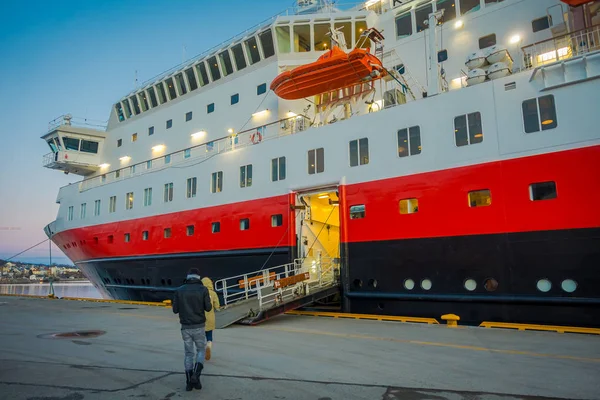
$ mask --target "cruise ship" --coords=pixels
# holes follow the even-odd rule
[[[373,0],[349,5],[322,0],[302,0],[292,8],[139,85],[111,105],[107,125],[100,129],[68,114],[51,122],[44,139],[52,151],[43,157],[43,167],[81,176],[81,181],[59,188],[57,219],[46,226],[45,233],[77,265],[106,298],[152,301],[168,300],[192,266],[214,280],[301,260],[308,263],[328,258],[339,267],[341,307],[345,312],[434,317],[453,312],[466,322],[499,321],[594,326],[600,319],[600,127],[594,118],[600,103],[600,0]]]

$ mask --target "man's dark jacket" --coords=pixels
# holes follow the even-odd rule
[[[208,290],[202,283],[200,279],[188,279],[187,282],[176,290],[174,296],[172,306],[174,314],[178,314],[183,329],[194,329],[204,327],[206,319],[205,312],[211,311],[212,307]]]

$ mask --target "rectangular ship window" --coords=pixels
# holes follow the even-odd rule
[[[272,159],[271,166],[272,180],[273,182],[283,180],[286,178],[286,157],[280,157]]]
[[[208,75],[205,64],[204,62],[201,62],[196,65],[196,71],[197,71],[200,83],[200,86],[204,86],[209,83],[210,83]]]
[[[428,28],[424,21],[428,21],[429,15],[433,12],[433,8],[431,3],[423,6],[419,8],[415,9],[415,14],[416,32],[421,32]]]
[[[275,214],[277,215],[272,215],[271,219],[271,223],[272,227],[277,227],[282,226],[282,214]]]
[[[137,141],[137,137],[138,137],[137,133],[133,133],[135,134],[132,134],[131,139],[132,142],[136,142]]]
[[[109,213],[112,213],[116,211],[116,196],[111,196],[109,200]]]
[[[408,214],[417,213],[418,211],[418,199],[414,198],[409,198],[411,199],[403,199],[399,201],[399,210],[400,214]]]
[[[220,222],[212,222],[211,227],[212,234],[213,233],[219,233],[220,231]]]
[[[94,209],[94,216],[99,216],[100,214],[101,204],[101,200],[95,200]]]
[[[556,183],[553,181],[549,181],[547,182],[534,183],[529,186],[530,200],[535,201],[542,200],[546,200],[553,199],[557,197]]]
[[[192,178],[188,178],[187,181],[187,187],[186,196],[187,198],[191,198],[196,197],[197,187],[197,179],[198,178],[194,177]]]
[[[231,97],[230,101],[231,105],[233,105],[239,103],[239,93],[235,93],[237,94],[231,95]]]
[[[149,188],[145,188],[144,191],[144,206],[150,206],[152,203],[152,189],[151,187]]]
[[[455,142],[457,147],[479,143],[483,141],[483,135],[481,117],[480,111],[464,115],[458,116],[454,118],[455,136]]]
[[[411,12],[406,13],[399,16],[395,18],[396,28],[396,32],[397,38],[404,38],[412,35],[412,23]]]
[[[143,231],[142,234],[142,240],[147,241],[149,237],[149,231]]]
[[[166,121],[166,129],[170,129],[172,126],[172,119],[170,119]]]
[[[272,33],[271,29],[269,29],[261,33],[257,36],[259,36],[263,52],[264,58],[268,58],[274,55],[275,53],[274,45],[273,40]]]
[[[231,48],[237,71],[244,69],[247,66],[245,58],[241,44],[237,44]]]
[[[525,133],[529,133],[553,129],[557,127],[557,118],[554,99],[554,95],[548,95],[537,98],[530,99],[523,101],[522,106],[524,125]]]
[[[195,76],[193,68],[190,68],[185,71],[190,87],[190,91],[192,91],[198,88],[197,82]]]
[[[240,169],[240,186],[241,188],[248,187],[252,186],[252,164],[248,164],[250,165],[241,166]]]
[[[240,230],[249,230],[250,228],[250,222],[248,218],[243,218],[245,219],[240,219]]]
[[[363,138],[361,139],[353,140],[349,142],[350,156],[350,166],[353,167],[360,165],[364,165],[369,163],[369,159],[368,138]]]
[[[211,103],[207,105],[207,113],[211,113],[215,111],[215,104],[213,103]]]
[[[72,221],[73,220],[74,210],[74,206],[69,206],[68,208],[68,212],[67,219],[68,221]]]
[[[114,239],[114,236],[113,235],[109,235],[107,238],[107,242],[110,244],[113,243]]]
[[[350,206],[350,219],[361,219],[365,217],[365,205],[352,205],[354,206]]]
[[[213,56],[207,60],[208,65],[211,76],[213,82],[220,79],[221,78],[220,71],[217,60],[215,56]]]
[[[482,207],[491,205],[491,191],[487,189],[482,190],[472,191],[468,193],[468,199],[470,207]]]
[[[211,186],[211,192],[213,193],[217,193],[222,191],[223,179],[223,171],[219,171],[217,172],[212,173]]]
[[[496,36],[495,34],[491,34],[479,38],[479,48],[482,49],[493,46],[496,44]]]
[[[148,128],[148,136],[150,136],[154,134],[154,126],[152,126]]]
[[[126,195],[126,210],[129,210],[133,208],[134,200],[134,193],[132,192],[128,192]]]
[[[401,157],[416,155],[421,153],[421,147],[420,126],[415,126],[407,128],[401,129],[397,131],[398,152],[398,156]]]
[[[130,242],[130,233],[125,233],[124,236],[124,242],[126,243]]]
[[[167,86],[167,90],[169,95],[169,99],[172,100],[173,100],[177,98],[177,95],[172,78],[168,78],[165,82]]]
[[[193,115],[192,111],[188,112],[187,112],[185,116],[185,121],[187,122],[192,120]]]
[[[87,203],[82,203],[80,207],[80,219],[84,219],[86,217],[86,213]]]
[[[182,74],[180,73],[175,76],[175,83],[176,83],[179,94],[180,95],[185,95],[187,92],[187,90],[185,82]]]
[[[171,236],[171,228],[165,228],[164,231],[164,238],[170,238]]]
[[[308,150],[308,173],[311,174],[320,173],[324,172],[324,148],[317,148],[319,149]]]
[[[187,236],[192,236],[194,235],[194,231],[195,229],[194,225],[188,225],[186,228],[186,232]]]
[[[257,42],[255,37],[253,36],[244,42],[246,49],[247,54],[251,65],[256,63],[260,61],[260,54],[257,46]]]
[[[230,55],[227,49],[219,54],[219,58],[221,62],[221,65],[223,69],[223,75],[226,76],[232,73],[233,73],[233,67],[230,56]]]
[[[173,200],[173,183],[168,183],[164,185],[164,201],[165,203],[170,202]]]
[[[548,16],[544,16],[544,17],[539,18],[532,21],[532,30],[534,33],[542,30],[547,29],[550,27],[549,17]]]
[[[160,102],[160,104],[164,104],[167,100],[166,93],[164,88],[164,84],[163,82],[159,82],[155,87],[157,91],[158,98]]]
[[[263,83],[257,86],[257,95],[260,95],[266,93],[267,89],[266,83]]]

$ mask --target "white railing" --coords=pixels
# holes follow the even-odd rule
[[[258,310],[264,310],[295,298],[307,295],[312,291],[334,285],[339,281],[339,265],[332,260],[323,258],[306,265],[305,260],[297,259],[290,263],[218,280],[215,283],[215,291],[222,293],[224,308],[241,301],[258,298]],[[273,282],[305,273],[309,274],[309,279],[287,286],[275,289]]]
[[[102,185],[145,174],[145,173],[177,165],[194,164],[219,154],[232,151],[236,149],[260,144],[265,141],[275,139],[306,130],[310,125],[310,120],[305,116],[297,115],[238,133],[158,157],[115,170],[79,182],[79,191],[82,192]]]
[[[44,155],[43,158],[43,164],[42,162],[43,167],[47,167],[52,164],[56,162],[58,158],[58,153],[52,152],[49,153]]]
[[[102,128],[105,130],[107,126],[107,121],[103,121],[85,118],[73,117],[69,114],[64,114],[54,119],[48,123],[48,132],[52,132],[54,130],[63,125],[86,128],[94,128],[92,129]]]
[[[600,24],[589,28],[580,30],[529,45],[522,48],[524,59],[525,69],[529,69],[564,60],[593,51],[600,50]]]

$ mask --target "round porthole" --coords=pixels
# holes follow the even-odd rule
[[[384,308],[384,304],[382,303],[378,303],[378,308],[379,310],[383,310]]]
[[[431,289],[432,285],[432,284],[431,280],[427,279],[425,279],[421,281],[421,287],[422,289],[427,291]]]
[[[413,290],[415,285],[414,281],[411,279],[407,279],[404,281],[404,285],[405,289],[409,290]]]
[[[476,281],[473,279],[467,279],[466,281],[465,279],[464,285],[465,289],[469,291],[473,291],[476,289],[477,285]]]
[[[376,288],[378,283],[376,279],[370,279],[369,282],[369,286],[373,288]]]
[[[358,279],[355,279],[353,282],[354,287],[357,288],[361,288],[362,286],[362,280]]]
[[[484,281],[484,286],[487,291],[491,292],[495,291],[498,287],[498,282],[493,278],[489,278]]]
[[[551,291],[550,290],[552,286],[551,282],[547,279],[541,279],[539,280],[538,280],[536,285],[538,290],[545,293],[549,291]]]
[[[565,292],[569,293],[573,293],[577,288],[577,282],[571,279],[565,279],[567,280],[563,280],[561,284],[561,287]]]

